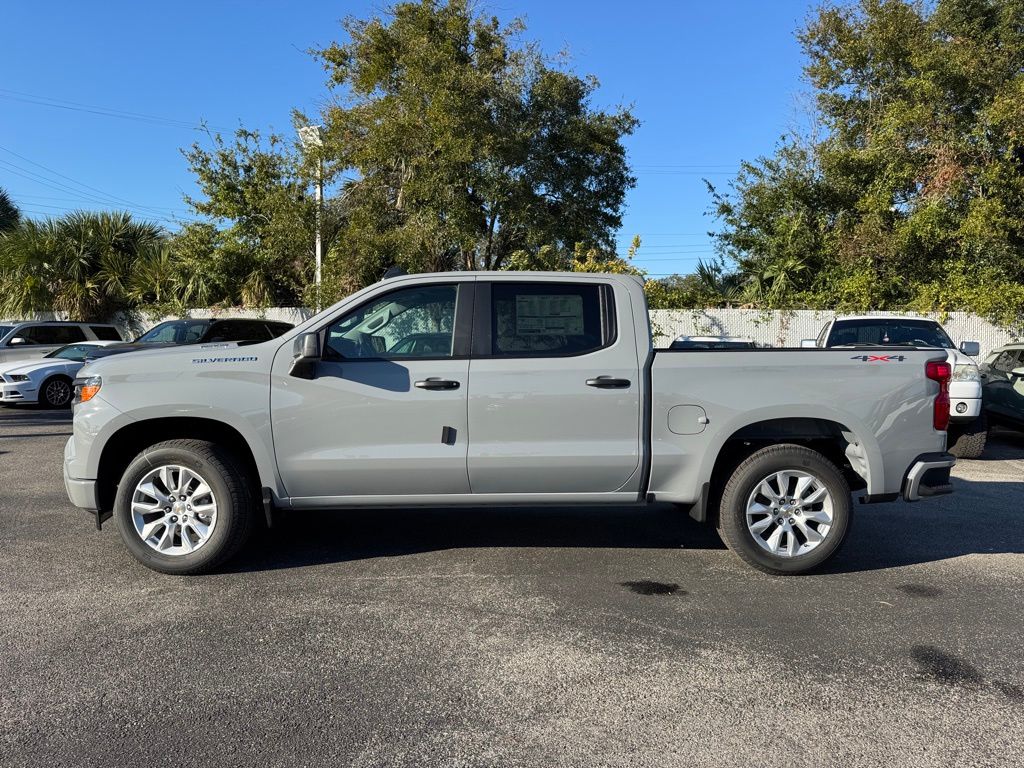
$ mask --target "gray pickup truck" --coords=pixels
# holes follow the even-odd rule
[[[213,344],[119,355],[87,364],[76,383],[75,425],[64,456],[65,485],[74,505],[94,512],[98,526],[113,514],[128,550],[146,566],[166,573],[191,574],[212,569],[237,552],[257,521],[307,509],[377,506],[678,504],[696,519],[716,524],[726,544],[747,563],[768,573],[792,575],[820,565],[838,550],[851,524],[851,489],[861,490],[864,502],[918,499],[951,491],[949,472],[956,460],[945,451],[950,369],[945,350],[908,348],[733,350],[654,350],[642,282],[630,276],[569,273],[462,272],[396,277],[365,288],[275,340],[249,344]]]

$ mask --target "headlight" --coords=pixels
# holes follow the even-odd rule
[[[29,381],[29,376],[25,375],[17,374],[11,374],[9,377],[12,382],[24,382]]]
[[[74,403],[80,403],[89,401],[99,392],[102,382],[100,376],[93,376],[74,380],[75,390]]]
[[[964,382],[979,381],[979,371],[976,365],[970,364],[960,364],[955,366],[951,381],[958,382]]]

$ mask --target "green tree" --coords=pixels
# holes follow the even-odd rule
[[[805,74],[817,97],[816,141],[783,141],[774,156],[745,164],[730,192],[713,197],[722,225],[717,242],[751,283],[760,284],[759,301],[766,306],[837,306],[844,309],[915,307],[921,309],[977,309],[1004,321],[1024,313],[1013,289],[1024,281],[1024,51],[1024,2],[1020,0],[937,0],[931,4],[900,0],[861,0],[855,4],[821,7],[798,35],[806,56]],[[978,303],[978,292],[958,290],[984,280],[1007,301]]]
[[[20,219],[20,212],[9,195],[4,189],[0,188],[0,232],[8,231],[16,227]]]
[[[129,213],[121,212],[85,213],[76,211],[61,218],[42,221],[24,220],[0,238],[0,316],[16,317],[43,311],[65,312],[73,320],[107,321],[114,313],[134,307],[133,288],[136,273],[149,260],[157,256],[164,236],[163,230],[155,224],[134,221]]]
[[[273,134],[264,139],[259,132],[239,129],[229,144],[220,134],[212,135],[210,149],[196,143],[184,153],[203,196],[185,198],[187,204],[207,221],[186,226],[174,240],[171,250],[191,272],[192,279],[183,288],[184,295],[204,304],[210,302],[248,306],[291,305],[301,303],[305,286],[312,276],[316,209],[310,190],[312,177],[308,161],[280,136]],[[329,248],[335,227],[331,225],[334,217],[327,215],[324,224]]]
[[[497,20],[474,13],[465,0],[425,0],[394,5],[385,18],[344,21],[348,42],[331,44],[315,52],[325,67],[336,99],[322,114],[328,174],[340,184],[346,216],[331,266],[355,274],[362,282],[377,278],[388,265],[399,264],[411,270],[502,268],[517,254],[517,261],[543,263],[553,251],[572,252],[576,245],[612,253],[626,191],[636,183],[627,166],[622,140],[638,125],[629,108],[607,113],[590,105],[598,81],[551,66],[533,45],[519,43],[522,24],[501,25]]]

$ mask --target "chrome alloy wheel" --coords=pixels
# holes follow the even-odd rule
[[[201,476],[192,470],[179,465],[165,465],[148,472],[138,483],[133,494],[131,505],[132,520],[137,534],[149,547],[162,554],[176,556],[192,553],[208,541],[215,528],[217,520],[217,502],[211,488]]]
[[[65,379],[55,378],[48,382],[45,389],[45,397],[47,402],[56,406],[63,406],[70,402],[72,395],[71,387]]]
[[[832,495],[822,480],[810,473],[794,469],[775,472],[761,480],[748,497],[746,508],[746,520],[749,532],[761,547],[773,555],[781,557],[793,557],[811,552],[826,539],[833,524],[834,505]]]

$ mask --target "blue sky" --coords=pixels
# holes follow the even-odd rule
[[[178,0],[173,3],[105,2],[61,2],[7,3],[4,12],[6,35],[0,58],[0,183],[30,216],[58,215],[68,209],[126,208],[176,229],[175,220],[189,215],[181,196],[195,189],[179,149],[203,137],[192,128],[203,118],[209,125],[230,130],[239,125],[291,134],[290,113],[293,106],[313,114],[326,97],[324,71],[303,51],[341,37],[340,19],[346,15],[367,16],[383,6],[382,2]],[[653,275],[691,272],[698,259],[712,256],[707,231],[714,227],[703,177],[725,187],[741,160],[770,152],[778,137],[802,119],[806,88],[800,75],[801,57],[795,34],[811,5],[793,0],[719,2],[615,2],[576,0],[497,0],[480,6],[503,19],[525,17],[527,34],[550,53],[567,49],[577,72],[595,74],[601,82],[595,105],[631,104],[642,124],[627,146],[639,182],[629,195],[620,240],[623,252],[635,233],[644,239],[638,262]],[[110,117],[108,111],[148,117]]]

